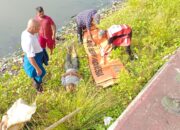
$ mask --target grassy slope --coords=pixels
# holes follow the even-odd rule
[[[120,58],[130,73],[122,72],[118,84],[110,88],[103,90],[96,89],[89,71],[88,62],[84,50],[82,46],[77,46],[79,56],[83,56],[85,57],[80,59],[80,71],[84,78],[81,82],[76,93],[72,94],[66,93],[60,82],[60,78],[64,71],[63,67],[65,52],[65,46],[71,43],[72,39],[76,41],[78,40],[72,35],[68,35],[66,43],[57,46],[54,54],[50,56],[51,60],[47,68],[47,74],[44,80],[45,93],[37,96],[35,91],[31,86],[31,82],[22,69],[18,75],[14,77],[7,74],[0,78],[0,116],[10,107],[12,103],[20,97],[30,103],[37,99],[37,112],[33,116],[32,121],[28,123],[28,127],[34,129],[42,129],[56,121],[77,108],[81,108],[81,112],[74,117],[58,127],[57,129],[89,129],[87,128],[96,129],[106,129],[103,125],[103,117],[108,116],[115,118],[122,112],[153,75],[162,65],[166,59],[163,60],[163,57],[170,54],[180,46],[180,40],[179,36],[180,32],[180,14],[178,8],[180,4],[177,0],[158,0],[154,1],[150,0],[129,0],[123,7],[122,9],[115,12],[102,20],[100,27],[105,29],[113,24],[129,24],[133,29],[132,49],[139,57],[139,59],[133,62],[129,62],[124,48],[120,48],[113,51],[112,58]]]

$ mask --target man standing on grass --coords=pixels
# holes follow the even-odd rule
[[[41,87],[42,80],[46,72],[42,64],[43,64],[43,51],[38,41],[37,35],[35,35],[39,32],[40,26],[40,25],[38,21],[34,19],[30,19],[28,22],[27,28],[26,30],[22,32],[21,39],[21,44],[23,52],[25,53],[23,66],[26,73],[32,80],[33,81],[33,85],[39,93],[43,91],[42,85]]]
[[[40,6],[36,8],[36,20],[39,21],[40,25],[40,27],[38,39],[41,46],[44,50],[45,52],[46,45],[51,51],[51,55],[54,48],[55,48],[55,44],[56,30],[56,26],[54,22],[51,18],[51,17],[48,16],[44,14],[44,9]]]

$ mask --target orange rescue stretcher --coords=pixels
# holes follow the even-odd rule
[[[108,42],[108,39],[105,37],[104,37],[100,39],[98,36],[99,29],[94,27],[91,28],[91,33],[94,40],[96,44],[96,46],[93,46],[91,43],[91,41],[88,41],[88,35],[86,30],[84,33],[83,37],[84,45],[83,43],[86,52],[88,56],[90,69],[94,80],[97,86],[100,86],[104,88],[114,84],[119,76],[120,71],[124,69],[124,67],[120,60],[118,59],[116,59],[104,61],[103,57],[100,54],[100,48],[106,46]],[[106,62],[106,64],[105,64],[101,62]]]

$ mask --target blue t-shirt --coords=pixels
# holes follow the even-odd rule
[[[86,10],[78,14],[76,17],[77,26],[80,27],[87,27],[85,28],[90,29],[92,20],[92,18],[97,12],[97,10],[93,9],[88,9],[90,10]]]

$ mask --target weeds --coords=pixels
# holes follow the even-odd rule
[[[35,129],[40,130],[50,125],[59,119],[78,108],[81,108],[81,111],[71,119],[60,125],[57,129],[65,130],[82,129],[95,129],[102,130],[106,129],[102,121],[105,116],[110,116],[116,119],[121,113],[140,91],[147,82],[166,61],[164,57],[173,53],[180,45],[180,40],[179,36],[180,32],[180,10],[179,12],[180,2],[177,0],[172,1],[170,0],[158,0],[154,1],[150,0],[130,0],[125,3],[122,8],[103,19],[99,27],[105,29],[114,24],[127,24],[131,26],[133,30],[132,46],[132,50],[138,55],[139,59],[132,62],[128,61],[124,48],[119,48],[113,51],[112,58],[120,58],[125,66],[129,73],[121,71],[118,83],[109,88],[104,90],[100,90],[96,88],[90,73],[88,62],[85,52],[82,46],[76,44],[77,52],[80,57],[80,73],[82,74],[83,78],[75,93],[71,94],[67,93],[61,85],[60,78],[64,71],[63,66],[65,54],[66,53],[65,46],[71,43],[72,41],[77,42],[76,36],[70,35],[66,36],[67,41],[62,45],[58,45],[53,55],[50,56],[49,66],[46,67],[47,71],[47,75],[45,77],[43,86],[45,90],[44,94],[37,95],[28,77],[27,77],[22,69],[17,76],[12,76],[7,73],[0,77],[0,116],[2,116],[15,100],[21,97],[25,100],[30,103],[36,99],[38,108],[31,121],[26,124],[26,129]],[[14,65],[13,69],[18,69]]]

